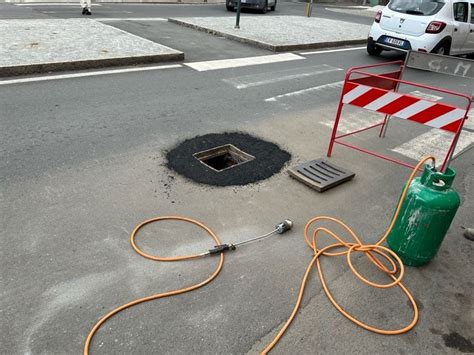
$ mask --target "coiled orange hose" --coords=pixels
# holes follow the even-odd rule
[[[418,320],[418,307],[413,297],[401,282],[404,272],[403,264],[399,257],[391,250],[381,245],[386,239],[390,233],[398,216],[409,187],[412,181],[421,167],[426,161],[431,160],[435,163],[435,158],[429,155],[418,162],[407,181],[394,214],[391,222],[385,233],[376,244],[368,245],[364,245],[357,236],[354,231],[341,221],[335,218],[324,216],[319,216],[311,219],[306,225],[304,231],[304,236],[306,244],[312,249],[314,254],[307,268],[302,280],[296,303],[290,316],[273,340],[264,349],[261,354],[267,354],[278,342],[284,334],[295,317],[300,306],[306,286],[309,274],[314,264],[316,264],[321,284],[328,298],[337,310],[354,323],[370,331],[381,334],[390,335],[401,334],[407,332],[414,327]],[[328,288],[324,277],[319,259],[321,255],[328,256],[340,256],[345,255],[350,269],[362,282],[377,288],[388,288],[398,285],[406,295],[412,305],[413,311],[413,320],[405,327],[400,329],[390,330],[380,329],[369,325],[360,321],[348,313],[336,302]],[[363,252],[373,264],[388,275],[394,281],[387,284],[378,284],[370,281],[360,275],[351,262],[351,255],[353,251]],[[332,221],[344,228],[349,234],[353,238],[354,242],[347,242],[331,231],[323,227],[319,227],[313,230],[311,242],[309,236],[309,231],[312,225],[319,221]],[[320,232],[326,232],[338,242],[318,250],[317,243],[317,238]],[[379,255],[391,265],[390,269],[383,265],[381,261],[374,256],[374,253]],[[339,252],[329,252],[329,250],[342,247],[347,249]],[[397,266],[390,256],[394,258],[398,264]],[[398,277],[395,276],[399,270]]]
[[[413,297],[401,282],[404,271],[403,265],[399,257],[391,250],[381,245],[386,239],[393,227],[397,218],[411,182],[422,165],[429,160],[435,161],[434,157],[429,156],[421,160],[413,170],[403,191],[391,222],[384,235],[376,244],[364,245],[353,231],[341,221],[335,218],[324,216],[315,217],[308,222],[304,231],[305,242],[312,249],[314,254],[307,268],[302,281],[296,303],[290,316],[280,331],[260,354],[266,354],[275,346],[284,334],[295,317],[301,303],[309,274],[315,263],[317,267],[320,280],[325,293],[333,305],[346,317],[358,325],[372,332],[389,335],[400,334],[408,331],[414,327],[418,319],[418,309]],[[345,255],[350,269],[360,280],[369,285],[379,288],[388,288],[398,285],[407,296],[411,303],[414,313],[412,322],[404,328],[393,330],[386,330],[373,327],[358,320],[345,311],[334,299],[327,286],[325,281],[319,259],[320,255],[329,256],[340,256]],[[125,304],[113,310],[101,318],[94,326],[88,335],[83,350],[84,355],[88,355],[93,336],[104,323],[113,316],[125,309],[144,302],[188,292],[204,286],[217,277],[223,266],[225,253],[221,253],[219,262],[214,272],[206,279],[196,284],[183,288],[153,295],[135,300]],[[130,236],[130,241],[133,249],[142,256],[150,260],[166,262],[185,260],[202,257],[202,254],[171,257],[163,257],[147,254],[137,247],[135,240],[137,232],[144,226],[150,223],[167,220],[176,220],[191,223],[203,229],[215,242],[217,246],[222,243],[214,232],[202,223],[190,218],[179,216],[164,216],[146,220],[135,227]],[[381,270],[393,279],[393,282],[386,284],[378,284],[370,281],[360,275],[351,263],[351,255],[353,251],[362,252]],[[324,220],[335,222],[344,228],[354,240],[354,242],[346,242],[333,232],[323,227],[314,228],[311,240],[309,238],[309,231],[313,223]],[[318,249],[317,244],[317,238],[320,232],[324,232],[336,239],[337,243]],[[373,255],[378,254],[391,265],[390,270]],[[345,247],[346,251],[334,252],[329,252],[330,249]],[[397,261],[398,265],[389,257],[391,256]]]
[[[201,287],[209,283],[215,278],[217,277],[223,266],[224,260],[224,253],[221,252],[219,262],[215,271],[206,279],[196,284],[183,288],[153,295],[135,300],[125,304],[113,310],[101,318],[94,326],[88,335],[85,343],[83,353],[85,355],[89,354],[89,350],[92,338],[101,326],[110,318],[123,310],[141,303],[157,299],[185,293]],[[150,260],[167,262],[192,259],[200,257],[202,256],[200,254],[172,257],[163,257],[151,255],[144,252],[138,248],[135,242],[135,238],[138,231],[145,225],[155,222],[167,220],[176,220],[191,223],[201,228],[215,241],[216,245],[220,245],[221,241],[218,237],[212,230],[202,223],[190,218],[179,216],[163,216],[150,219],[143,222],[136,226],[132,232],[130,237],[130,241],[133,249],[142,256]]]

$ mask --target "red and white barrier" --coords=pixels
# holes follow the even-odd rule
[[[352,145],[340,139],[381,125],[380,136],[382,135],[390,117],[395,117],[422,124],[454,133],[451,145],[444,159],[441,169],[443,171],[447,165],[453,153],[463,125],[470,108],[471,98],[467,95],[439,88],[418,84],[400,79],[403,71],[404,66],[402,61],[385,63],[352,68],[347,71],[331,136],[327,156],[330,157],[335,143],[405,166],[413,168],[413,165]],[[337,130],[344,105],[351,105],[386,115],[384,120],[374,125],[345,134],[337,135]],[[466,103],[466,107],[459,107],[444,103],[421,98],[398,92],[400,84],[411,86],[449,95],[464,99]],[[376,74],[360,70],[393,65],[400,65],[399,70],[380,74]]]
[[[461,124],[465,116],[467,111],[453,106],[422,99],[406,94],[402,94],[395,92],[349,82],[344,85],[342,102],[369,110],[412,121],[452,132],[456,132]]]

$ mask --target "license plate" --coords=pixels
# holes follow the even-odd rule
[[[385,38],[385,43],[390,44],[401,47],[405,46],[404,45],[405,41],[397,39],[391,38]]]
[[[248,1],[246,0],[241,0],[241,3],[246,3]]]

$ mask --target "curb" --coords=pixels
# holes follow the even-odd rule
[[[128,3],[134,3],[138,4],[142,3],[147,4],[184,4],[182,5],[191,4],[225,4],[225,0],[93,0],[92,6],[95,4],[105,4],[109,3],[113,4]],[[44,0],[7,0],[3,3],[14,4],[38,4],[46,2],[51,3],[51,2],[56,3],[60,5],[64,3],[71,3],[76,1],[74,0],[54,0],[50,1]],[[3,0],[0,0],[1,4]],[[79,7],[79,1],[78,4]]]
[[[173,61],[180,61],[184,60],[184,53],[180,52],[179,53],[152,55],[144,56],[98,59],[87,60],[68,62],[48,63],[8,66],[0,67],[0,77],[7,77],[32,74],[36,74],[59,71],[94,69],[106,67],[121,66],[144,64]]]
[[[233,40],[243,43],[248,44],[275,52],[282,52],[300,50],[325,48],[361,44],[367,43],[367,39],[348,40],[324,42],[300,44],[279,45],[275,45],[250,39],[230,34],[193,24],[187,23],[175,18],[168,18],[168,22],[190,28],[203,32]]]
[[[135,3],[140,4],[138,3],[151,4],[180,4],[184,5],[197,4],[225,4],[225,0],[170,0],[97,0],[94,2],[99,3]],[[43,1],[45,0],[40,0]]]

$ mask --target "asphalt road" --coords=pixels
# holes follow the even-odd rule
[[[342,147],[336,147],[331,161],[357,173],[355,180],[320,195],[290,178],[284,171],[263,182],[242,187],[217,188],[194,183],[166,169],[165,153],[185,139],[208,133],[246,132],[280,145],[292,155],[290,165],[324,156],[345,70],[351,66],[385,62],[401,57],[390,53],[378,58],[369,57],[363,48],[338,52],[294,53],[303,59],[198,72],[187,64],[199,61],[260,56],[272,53],[162,22],[118,21],[110,24],[185,52],[186,58],[184,65],[168,69],[0,85],[1,129],[0,193],[1,205],[1,348],[7,353],[80,353],[87,333],[98,318],[115,307],[136,298],[188,285],[207,277],[216,265],[216,259],[154,264],[134,254],[128,243],[129,232],[142,220],[159,215],[187,215],[208,224],[225,242],[237,242],[268,231],[283,218],[293,218],[296,228],[288,234],[244,247],[227,256],[223,271],[215,282],[191,293],[144,304],[123,312],[106,323],[93,340],[92,353],[257,353],[287,318],[295,301],[299,283],[311,255],[302,238],[304,223],[317,214],[341,217],[368,242],[376,242],[388,223],[409,170]],[[274,353],[453,353],[472,350],[472,242],[462,237],[462,227],[472,227],[474,150],[469,149],[452,162],[458,173],[455,183],[463,202],[436,260],[422,268],[407,269],[406,286],[412,290],[421,310],[419,325],[407,335],[389,337],[372,334],[346,321],[327,301],[315,273],[305,297],[302,310]],[[369,323],[384,327],[398,327],[410,321],[410,309],[399,290],[371,290],[358,284],[343,261],[325,260],[323,264],[331,288],[344,307]],[[139,241],[145,250],[162,255],[176,255],[204,251],[214,245],[201,234],[183,225],[167,223],[146,228]],[[406,150],[392,151],[406,143],[420,154],[428,130],[396,120],[383,140],[374,133],[365,133],[351,141],[413,163]],[[114,16],[145,17],[187,16],[224,14],[223,6],[105,5],[94,10],[94,15],[106,17],[106,10],[117,11]],[[420,72],[408,72],[406,79],[469,91],[469,84],[450,78]],[[33,14],[62,17],[73,16],[71,7],[34,7]],[[346,117],[351,127],[357,128],[373,118],[363,111],[348,110]],[[370,279],[381,279],[377,272],[360,258],[355,262]],[[285,15],[302,10],[302,4],[284,3],[277,6]]]

